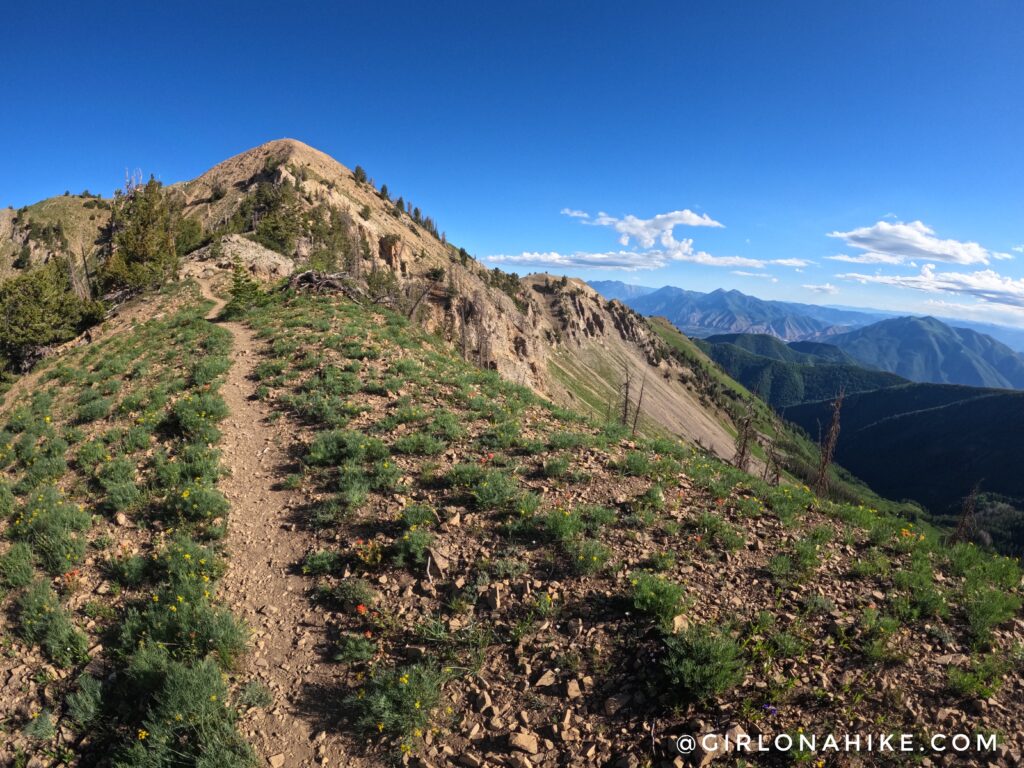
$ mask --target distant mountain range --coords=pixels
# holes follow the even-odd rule
[[[686,334],[697,338],[719,333],[760,333],[773,335],[785,340],[796,340],[814,338],[829,334],[835,323],[815,318],[784,303],[765,301],[734,290],[717,290],[707,294],[666,286],[648,294],[625,301],[629,306],[644,315],[664,316]]]
[[[607,281],[590,281],[587,283],[606,299],[623,301],[624,303],[628,300],[635,299],[658,290],[654,288],[624,283],[620,281],[605,280]]]
[[[710,293],[691,291],[669,286],[658,289],[627,284],[619,281],[593,281],[590,285],[607,299],[618,299],[644,315],[662,315],[693,338],[726,333],[766,333],[787,341],[802,340],[818,340],[897,317],[896,313],[876,310],[765,300],[733,290],[717,290]],[[991,337],[1018,352],[1024,352],[1024,329],[960,319],[937,317],[942,323],[958,328],[966,328]]]

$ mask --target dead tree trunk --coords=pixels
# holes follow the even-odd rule
[[[635,437],[642,405],[644,394],[647,375],[646,370],[642,379],[637,403],[634,410],[632,425],[631,437]]]
[[[961,511],[957,526],[950,539],[951,544],[967,541],[975,527],[975,521],[978,497],[980,490],[980,482],[975,485],[967,496],[963,499]]]
[[[781,470],[780,457],[778,449],[778,424],[771,425],[776,432],[767,440],[766,453],[766,462],[762,478],[764,481],[774,485],[778,485],[781,478]]]
[[[829,488],[828,471],[833,459],[840,431],[840,422],[842,405],[845,395],[845,390],[841,388],[832,402],[832,417],[828,431],[820,443],[820,459],[818,472],[814,487],[817,494],[822,497],[826,496]]]
[[[620,419],[622,426],[629,427],[630,402],[630,397],[632,373],[627,364],[623,364],[622,402],[621,404]]]
[[[748,467],[752,442],[754,438],[754,413],[752,403],[748,403],[746,411],[739,421],[735,443],[735,453],[733,459],[733,465],[741,470],[746,471]]]

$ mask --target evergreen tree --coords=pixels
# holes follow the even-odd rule
[[[156,287],[176,276],[178,267],[178,254],[176,244],[178,213],[163,185],[152,177],[145,185],[129,183],[124,191],[118,191],[115,196],[109,228],[110,255],[102,269],[101,281],[105,289],[126,289],[139,290]]]
[[[102,303],[80,298],[72,291],[70,266],[64,258],[53,258],[45,264],[0,284],[0,354],[10,366],[23,367],[37,348],[68,341],[92,325],[104,319],[104,308]]]
[[[263,303],[266,297],[260,289],[258,284],[240,262],[236,259],[233,263],[232,270],[232,283],[229,292],[231,297],[222,313],[225,318],[236,318],[242,316],[250,309]]]

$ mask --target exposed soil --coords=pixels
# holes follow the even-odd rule
[[[231,504],[231,528],[225,543],[229,568],[222,582],[222,595],[236,615],[251,628],[253,649],[243,671],[250,680],[263,682],[273,694],[274,703],[268,710],[252,709],[243,717],[242,728],[263,759],[276,766],[355,765],[353,759],[345,756],[336,738],[321,728],[324,712],[309,711],[307,689],[325,687],[331,677],[329,666],[322,663],[323,619],[313,610],[305,593],[308,582],[297,568],[306,553],[305,533],[290,521],[291,511],[298,503],[298,493],[280,489],[277,480],[287,474],[290,461],[284,447],[295,438],[282,433],[286,425],[274,425],[268,418],[270,410],[254,397],[253,369],[259,360],[259,339],[242,323],[222,322],[233,337],[232,366],[220,391],[231,412],[221,426],[223,463],[231,473],[219,485]],[[217,303],[207,317],[214,322],[225,303],[203,281],[203,294]]]

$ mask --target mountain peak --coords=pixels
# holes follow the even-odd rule
[[[282,138],[269,141],[235,155],[219,163],[191,182],[186,183],[185,187],[202,189],[232,185],[243,179],[249,179],[267,168],[269,163],[280,165],[285,164],[306,167],[325,179],[338,181],[351,175],[351,170],[327,154],[298,140],[290,138]]]

